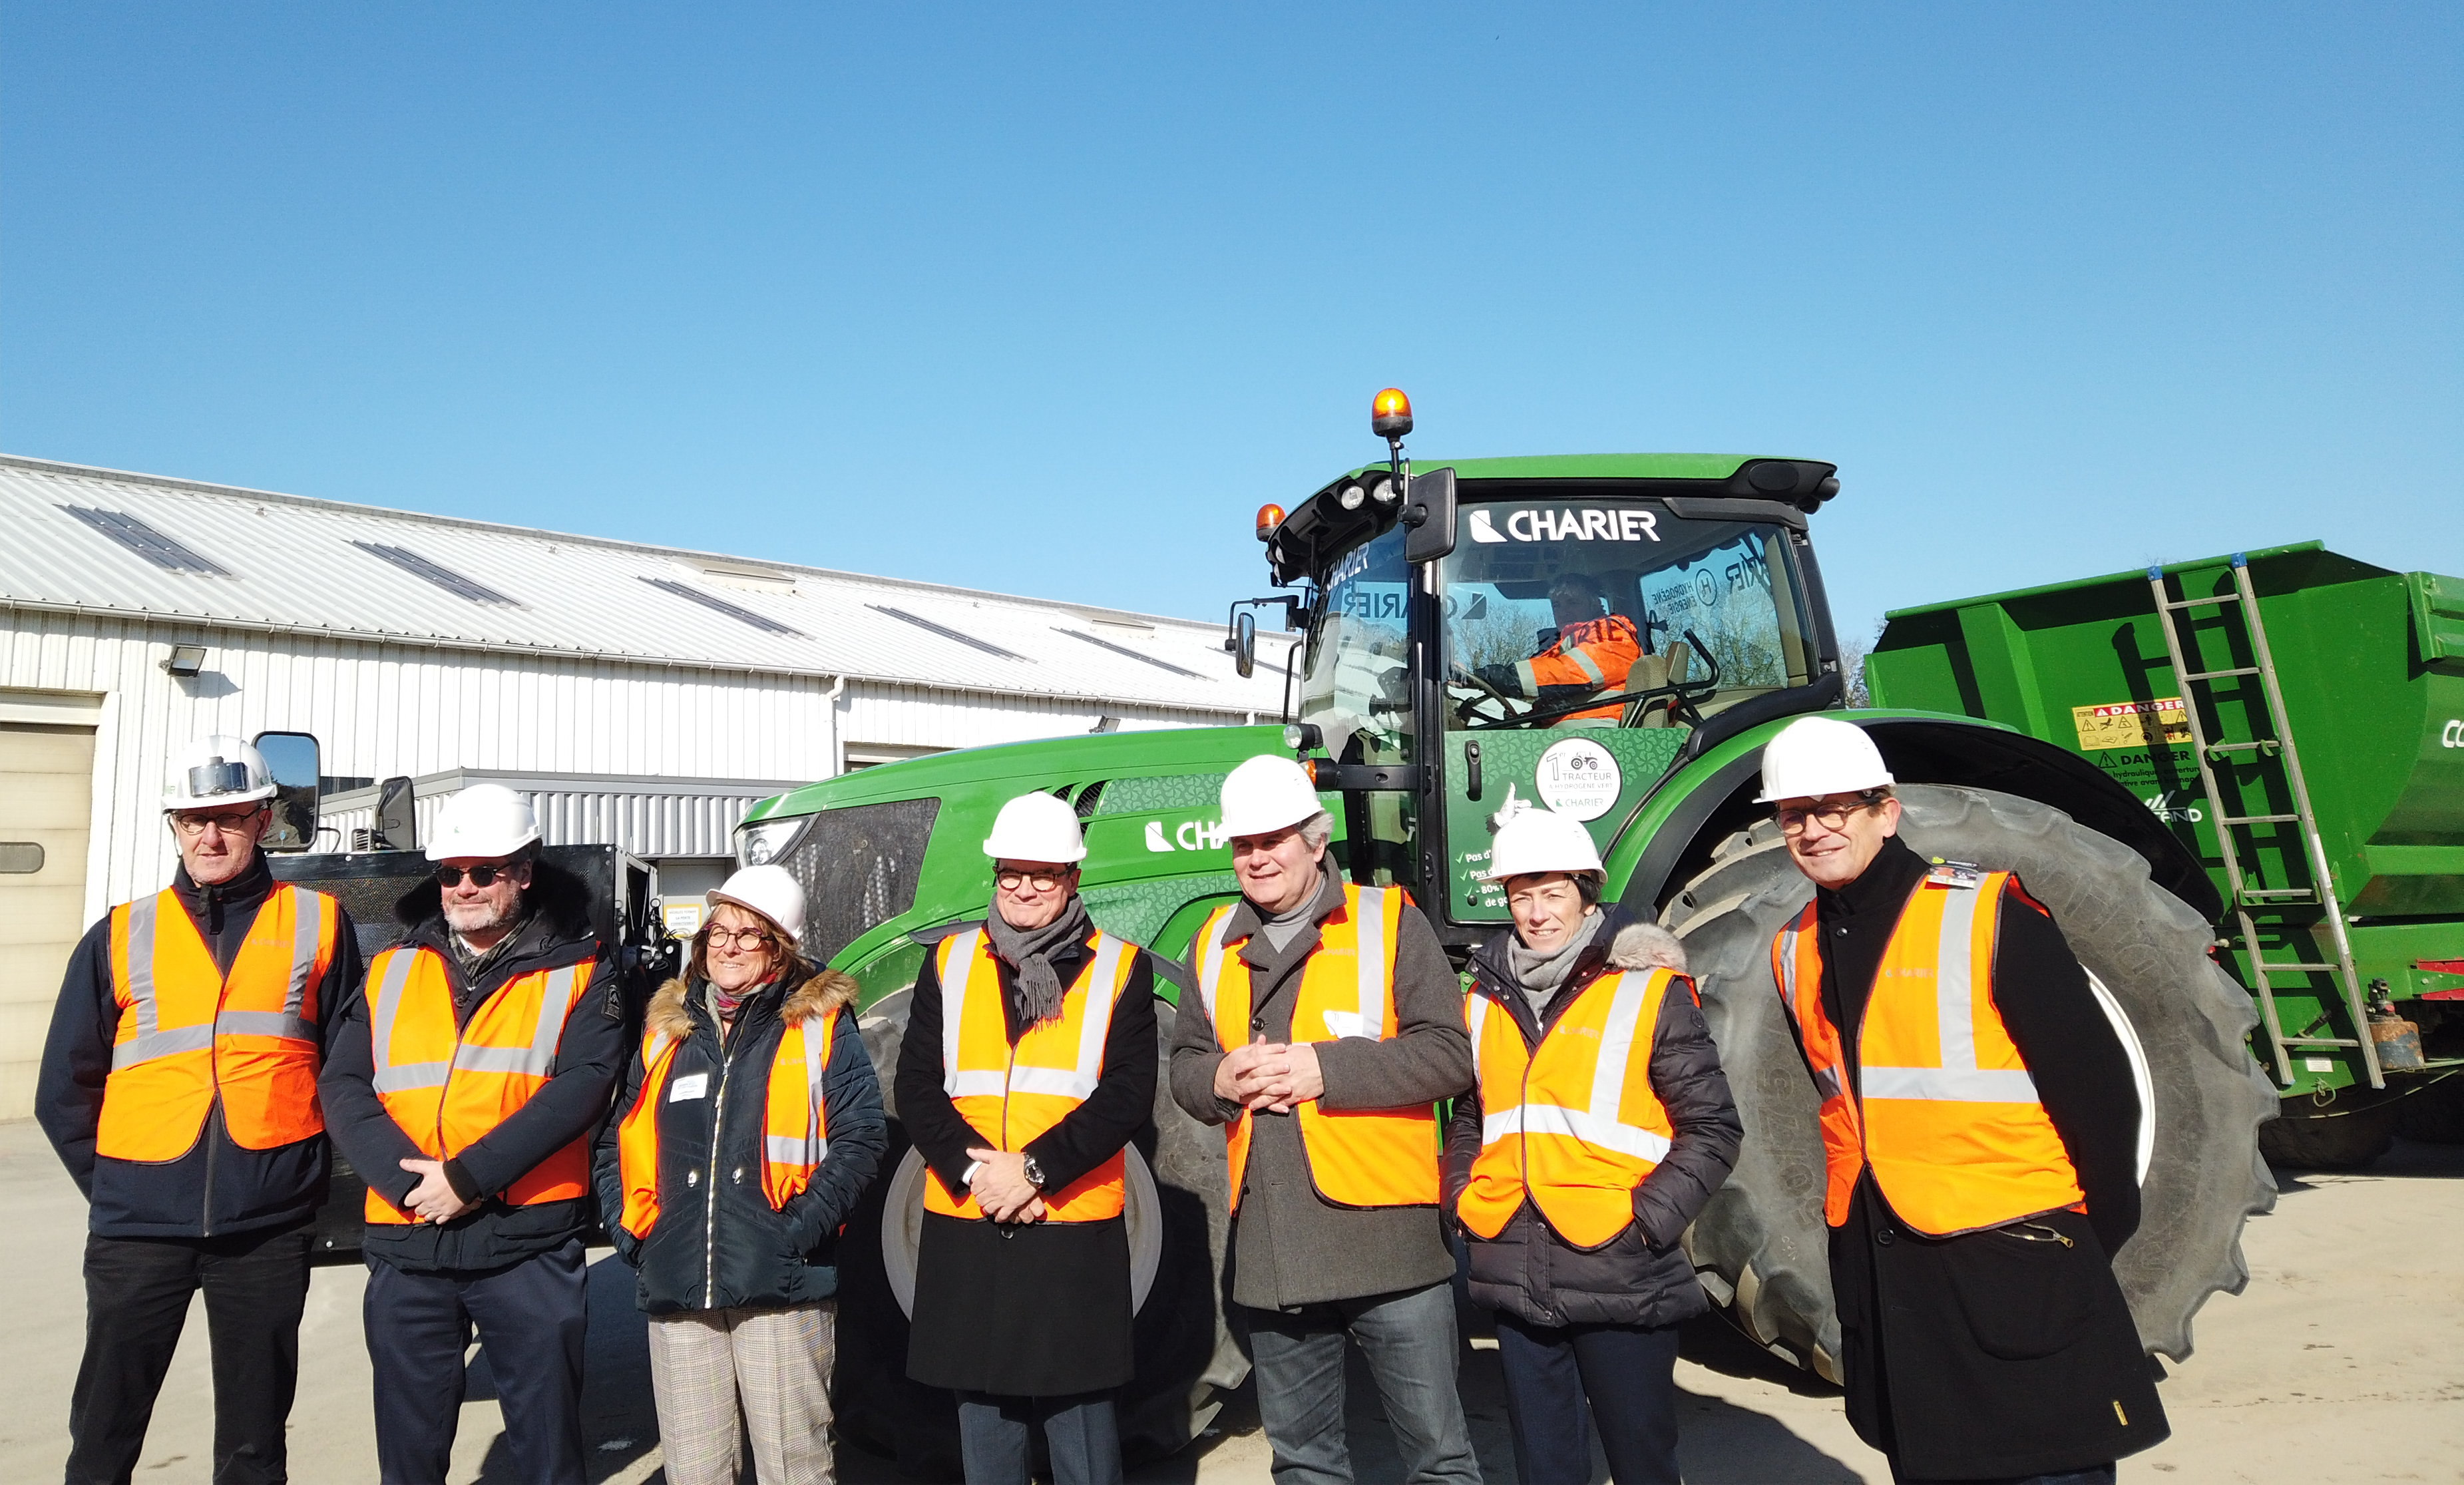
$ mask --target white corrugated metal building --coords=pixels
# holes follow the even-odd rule
[[[660,862],[671,894],[714,885],[745,808],[782,787],[864,765],[962,746],[1101,730],[1225,724],[1279,715],[1284,654],[1264,644],[1256,676],[1237,676],[1218,625],[0,455],[0,1119],[30,1112],[33,1073],[67,949],[110,904],[163,886],[177,861],[157,804],[169,750],[205,733],[308,732],[319,738],[331,789],[413,775],[425,829],[444,795],[485,778],[533,796],[551,843],[610,842]],[[366,825],[374,790],[328,794],[326,826]]]

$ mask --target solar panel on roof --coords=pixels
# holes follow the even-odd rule
[[[939,636],[1001,657],[1033,663],[1028,657],[945,627],[894,607],[867,603],[869,609],[925,630]]]
[[[670,579],[642,576],[640,580],[650,586],[728,616],[766,633],[805,637],[801,632],[781,623]]]
[[[229,570],[125,513],[73,505],[60,508],[158,566],[167,570],[194,572],[209,575],[233,576]]]
[[[518,606],[517,600],[401,546],[355,540],[351,544],[441,588],[468,600],[479,603]]]
[[[1188,678],[1208,679],[1204,676],[1086,632],[1055,626],[1055,632]]]

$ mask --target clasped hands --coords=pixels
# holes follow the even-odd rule
[[[1047,1211],[1040,1191],[1024,1175],[1024,1153],[971,1147],[966,1151],[968,1158],[978,1164],[969,1186],[978,1204],[993,1221],[1023,1225],[1045,1221]]]
[[[1314,1043],[1281,1044],[1262,1040],[1231,1050],[1218,1064],[1213,1089],[1222,1100],[1239,1104],[1252,1112],[1288,1113],[1300,1103],[1323,1097],[1325,1085]]]
[[[443,1168],[445,1164],[442,1160],[407,1159],[397,1162],[401,1168],[418,1175],[420,1179],[406,1200],[405,1207],[417,1220],[441,1225],[475,1208],[480,1203],[463,1201],[454,1190]]]

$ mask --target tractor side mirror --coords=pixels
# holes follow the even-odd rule
[[[1236,671],[1240,676],[1246,678],[1254,676],[1255,664],[1256,622],[1253,612],[1244,610],[1236,615],[1234,622],[1234,653]]]
[[[1409,493],[1398,518],[1407,528],[1404,556],[1409,564],[1420,564],[1442,558],[1455,549],[1456,471],[1449,466],[1411,476]]]
[[[270,731],[258,733],[252,742],[265,759],[277,791],[273,800],[274,821],[258,844],[264,851],[278,853],[304,852],[313,848],[318,833],[320,803],[320,744],[315,736],[302,732]]]
[[[419,845],[412,780],[407,776],[395,776],[382,780],[373,818],[374,833],[379,843],[378,849],[401,852],[416,851]]]

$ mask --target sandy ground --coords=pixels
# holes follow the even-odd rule
[[[2124,1463],[2123,1476],[2139,1480],[2345,1482],[2464,1478],[2464,1149],[2404,1144],[2365,1174],[2279,1176],[2286,1190],[2273,1215],[2252,1221],[2244,1238],[2254,1276],[2244,1296],[2212,1298],[2196,1324],[2197,1354],[2163,1385],[2175,1434],[2164,1447]],[[31,1123],[0,1124],[0,1267],[16,1294],[0,1360],[0,1480],[57,1479],[82,1325],[82,1203]],[[1847,1430],[1836,1393],[1760,1356],[1716,1322],[1696,1327],[1679,1369],[1685,1476],[1699,1485],[1888,1481],[1888,1469]],[[368,1364],[360,1333],[361,1271],[319,1270],[302,1329],[302,1382],[292,1423],[292,1474],[303,1483],[373,1478]],[[597,1450],[593,1478],[633,1484],[662,1480],[641,1330],[627,1273],[605,1253],[594,1255],[587,1430]],[[138,1477],[164,1485],[204,1485],[210,1475],[208,1358],[201,1307],[194,1313],[156,1414]],[[1265,1485],[1268,1455],[1245,1392],[1227,1407],[1214,1435],[1183,1454],[1132,1472],[1136,1481]],[[1463,1387],[1485,1472],[1492,1481],[1514,1478],[1493,1349],[1466,1350]],[[502,1421],[479,1363],[455,1452],[454,1482],[514,1481],[498,1448]],[[1354,1379],[1352,1442],[1363,1485],[1394,1485],[1401,1474],[1368,1388]],[[852,1485],[889,1485],[899,1478],[888,1462],[843,1448],[840,1474]]]

